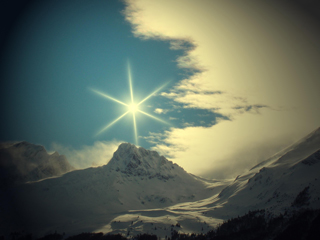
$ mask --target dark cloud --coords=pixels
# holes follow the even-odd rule
[[[319,23],[320,25],[320,1],[318,0],[288,0],[286,1],[285,1],[287,5],[294,7],[297,11],[309,17],[313,20]]]

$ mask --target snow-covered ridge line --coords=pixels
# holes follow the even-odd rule
[[[129,143],[122,143],[111,159],[105,166],[72,171],[56,178],[49,178],[45,180],[17,186],[10,190],[12,195],[10,202],[13,210],[18,212],[22,217],[19,225],[11,216],[15,216],[8,210],[0,209],[12,221],[0,222],[0,227],[10,230],[23,227],[31,232],[41,234],[53,228],[60,232],[78,233],[80,231],[93,231],[106,224],[118,214],[132,210],[163,208],[179,203],[204,199],[220,191],[226,185],[215,182],[207,182],[203,179],[199,179],[188,173],[179,166],[161,156],[156,152],[137,147]]]
[[[209,198],[177,204],[167,208],[159,209],[149,209],[129,212],[114,219],[107,225],[99,230],[111,231],[113,233],[125,233],[129,232],[135,234],[147,231],[162,237],[168,234],[168,228],[172,225],[179,223],[179,228],[174,229],[180,232],[191,233],[200,233],[215,226],[223,221],[236,217],[258,209],[265,209],[269,216],[276,216],[281,213],[287,213],[290,217],[290,212],[294,212],[304,208],[320,209],[320,180],[319,176],[320,168],[320,128],[319,128],[294,144],[263,162],[250,169],[249,171],[239,176],[216,194],[212,194]],[[115,224],[120,220],[122,224]],[[153,222],[157,229],[153,227]],[[143,222],[135,221],[138,219]]]
[[[9,189],[10,199],[0,198],[0,232],[22,228],[35,234],[43,235],[50,231],[66,232],[73,234],[84,232],[101,231],[105,232],[138,233],[148,232],[163,237],[169,233],[173,224],[175,229],[186,233],[206,231],[225,220],[259,209],[265,209],[267,213],[276,215],[290,210],[298,210],[306,207],[320,210],[320,181],[319,177],[320,167],[320,128],[313,132],[295,144],[239,176],[235,180],[227,181],[206,180],[188,173],[156,152],[137,147],[129,143],[122,143],[107,165],[101,167],[78,170],[69,172],[60,177],[32,183],[19,185]],[[19,222],[15,217],[15,213],[19,213]],[[34,156],[40,156],[41,151]],[[0,196],[6,196],[4,192]]]

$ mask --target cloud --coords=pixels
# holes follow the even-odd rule
[[[223,1],[205,1],[197,2],[188,0],[182,1],[155,1],[139,0],[135,1],[127,0],[127,7],[124,12],[127,20],[132,24],[134,33],[137,37],[146,38],[171,40],[173,49],[182,48],[184,42],[190,42],[194,48],[187,48],[185,55],[177,59],[180,66],[201,71],[182,81],[169,93],[164,95],[191,108],[211,109],[231,116],[239,114],[238,107],[244,108],[256,105],[269,106],[277,110],[282,109],[303,108],[307,105],[314,107],[316,105],[315,100],[319,100],[318,90],[320,85],[317,79],[320,71],[316,64],[320,59],[320,52],[317,44],[319,37],[308,23],[303,21],[302,17],[298,18],[281,4],[273,1],[267,4],[254,1],[239,2]],[[219,94],[202,94],[209,91],[221,93]],[[293,27],[294,23],[299,25]]]
[[[108,141],[110,142],[102,141],[97,141],[91,146],[84,145],[81,149],[74,149],[71,147],[66,147],[62,145],[57,143],[52,143],[51,150],[59,152],[59,154],[65,155],[70,164],[78,169],[82,169],[90,167],[96,167],[101,166],[107,164],[112,157],[114,152],[116,151],[121,142],[117,141]]]
[[[173,117],[169,117],[169,120],[178,120],[178,118]]]
[[[169,110],[158,108],[157,107],[154,111],[155,113],[160,114],[166,114],[168,111]]]
[[[288,117],[287,126],[283,126],[281,122],[274,121],[273,111],[270,109],[263,109],[261,115],[247,114],[240,115],[235,121],[222,121],[217,124],[210,127],[188,127],[181,129],[173,128],[163,134],[155,133],[151,133],[148,140],[156,145],[152,149],[159,152],[181,166],[187,171],[197,175],[219,179],[226,178],[233,178],[279,151],[285,147],[297,141],[304,133],[305,129],[301,129],[297,132],[292,133],[292,128],[296,127],[294,122],[290,122],[290,117]],[[286,117],[287,113],[282,113],[282,117]]]
[[[172,49],[183,49],[185,54],[177,58],[178,67],[194,72],[191,76],[183,79],[168,92],[160,94],[182,105],[186,108],[204,109],[227,116],[218,121],[216,125],[209,128],[199,127],[173,128],[165,133],[163,142],[158,144],[155,148],[164,152],[191,172],[203,172],[210,168],[214,174],[219,174],[218,169],[226,171],[225,176],[234,175],[230,169],[237,171],[265,158],[293,140],[303,136],[318,127],[320,122],[320,80],[320,69],[317,64],[320,60],[320,34],[315,23],[296,8],[285,1],[270,1],[266,2],[247,0],[245,4],[241,1],[204,1],[180,0],[172,1],[126,0],[127,6],[124,12],[127,21],[131,22],[136,38],[170,40]]]

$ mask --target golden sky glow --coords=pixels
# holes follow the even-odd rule
[[[199,1],[183,0],[171,1],[127,0],[126,18],[132,25],[135,36],[145,39],[170,40],[172,49],[185,49],[185,54],[177,59],[179,67],[198,71],[190,77],[184,79],[172,89],[162,95],[184,105],[185,108],[206,109],[227,116],[230,120],[222,120],[209,128],[202,127],[172,128],[160,136],[155,133],[154,137],[158,137],[164,141],[155,145],[154,150],[160,151],[192,173],[201,174],[210,169],[217,176],[236,175],[237,171],[241,173],[246,166],[250,167],[254,163],[263,160],[282,148],[317,128],[320,123],[320,85],[319,80],[320,72],[318,64],[320,60],[320,33],[311,20],[289,4],[286,5],[280,1]],[[193,44],[193,48],[184,48],[184,41]]]

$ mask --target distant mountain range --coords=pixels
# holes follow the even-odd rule
[[[14,183],[21,183],[30,181],[34,181],[50,177],[57,176],[75,169],[68,163],[66,157],[55,152],[49,155],[43,146],[31,144],[27,142],[23,141],[24,142],[10,143],[0,143],[0,186],[10,185]]]
[[[206,232],[226,220],[253,210],[264,209],[267,218],[284,213],[289,213],[303,208],[320,209],[320,128],[298,142],[254,167],[232,181],[223,181],[207,180],[188,173],[156,152],[137,147],[128,143],[121,144],[107,165],[100,167],[74,171],[65,158],[57,153],[50,155],[42,147],[24,142],[4,146],[0,148],[1,171],[8,169],[9,174],[1,179],[13,179],[17,184],[12,185],[2,184],[0,195],[0,235],[7,235],[16,230],[24,230],[40,236],[56,231],[71,234],[99,231],[134,235],[140,233],[152,233],[162,237],[169,236],[172,230],[188,233],[197,233]],[[19,169],[20,165],[25,166],[26,172]]]

